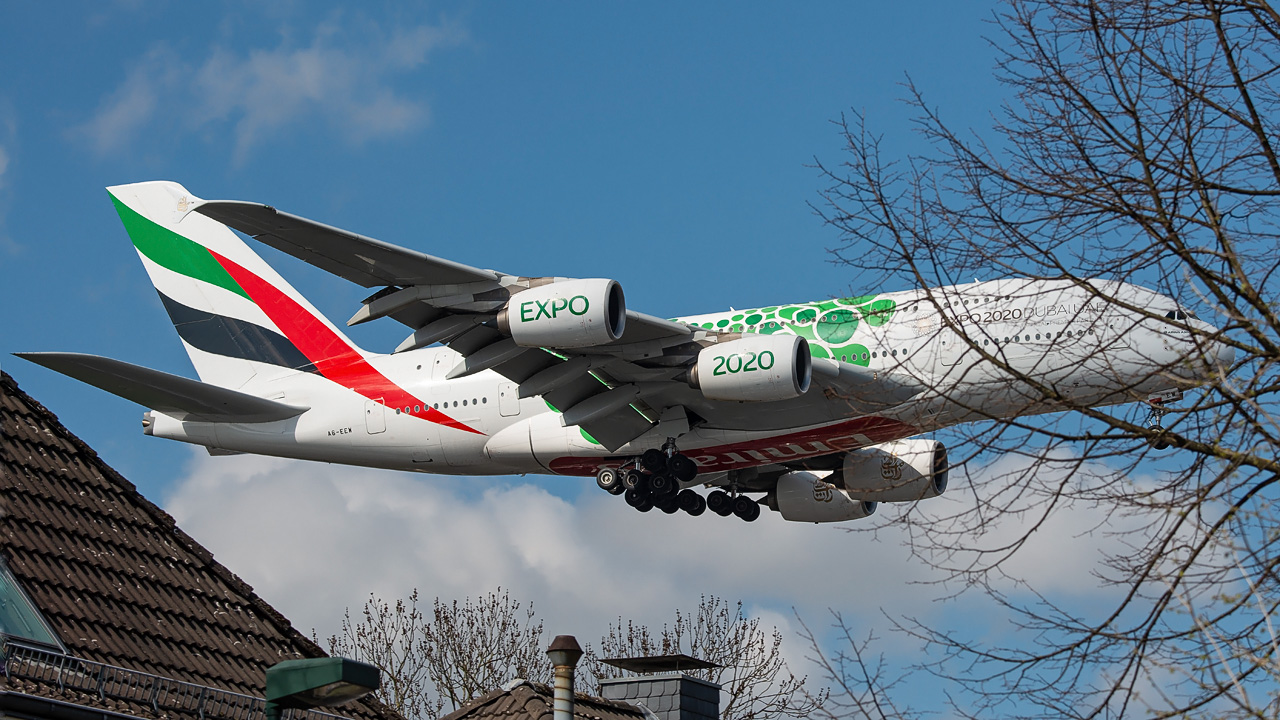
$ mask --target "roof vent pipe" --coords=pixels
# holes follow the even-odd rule
[[[573,720],[574,713],[575,679],[575,668],[583,652],[575,637],[570,635],[560,635],[555,637],[546,653],[554,667],[553,720]]]

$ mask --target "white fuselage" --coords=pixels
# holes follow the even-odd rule
[[[1101,405],[1132,401],[1199,379],[1179,371],[1179,361],[1198,351],[1185,334],[1156,319],[1175,307],[1173,300],[1133,285],[1095,283],[1092,290],[1061,282],[1005,280],[876,296],[896,303],[895,320],[876,326],[864,321],[839,349],[814,350],[819,362],[856,364],[918,385],[922,390],[908,400],[874,413],[852,413],[838,391],[815,387],[798,399],[784,402],[708,404],[696,410],[703,422],[690,427],[683,417],[664,420],[646,434],[611,453],[574,426],[563,427],[560,415],[539,397],[519,398],[519,386],[490,370],[452,381],[444,377],[462,359],[454,350],[436,346],[393,355],[369,355],[368,363],[422,402],[441,410],[474,432],[429,422],[365,397],[319,375],[266,368],[240,390],[310,410],[290,420],[247,424],[184,422],[155,412],[147,433],[225,450],[432,473],[469,475],[531,473],[590,475],[609,458],[630,457],[678,436],[679,447],[707,473],[846,451],[968,421],[1055,411],[1072,404]],[[749,334],[766,330],[730,319],[745,315],[740,311],[679,318],[693,325]],[[768,330],[800,333],[815,319],[803,317]],[[690,404],[700,401],[697,390],[689,389]]]

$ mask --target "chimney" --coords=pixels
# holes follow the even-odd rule
[[[602,697],[643,706],[661,720],[718,720],[720,688],[718,684],[687,675],[684,671],[720,667],[715,664],[685,655],[654,656],[656,657],[604,659],[604,663],[641,675],[635,676],[600,680],[599,692]]]
[[[575,677],[575,668],[583,652],[575,637],[570,635],[560,635],[555,637],[546,652],[554,668],[553,720],[573,720],[574,715]]]

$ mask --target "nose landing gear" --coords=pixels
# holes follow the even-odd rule
[[[1151,439],[1152,447],[1156,450],[1163,450],[1171,446],[1165,434],[1162,422],[1163,416],[1169,412],[1168,405],[1182,398],[1182,390],[1173,390],[1151,396],[1147,400],[1149,411],[1147,422],[1148,428],[1156,436]]]

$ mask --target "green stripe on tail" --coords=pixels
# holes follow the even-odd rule
[[[251,300],[250,296],[228,273],[205,247],[165,228],[146,218],[111,195],[112,201],[135,247],[151,261],[174,272],[221,287]]]

